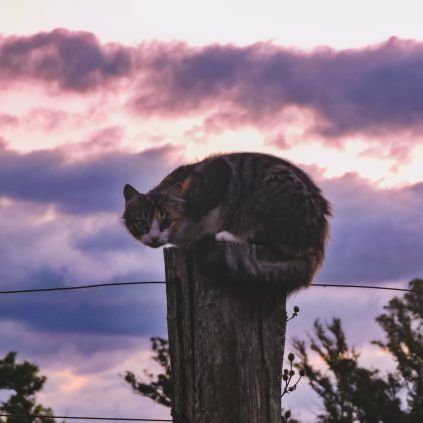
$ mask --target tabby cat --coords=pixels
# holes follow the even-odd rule
[[[218,270],[226,276],[240,281],[257,280],[280,286],[290,292],[309,285],[316,271],[322,262],[328,231],[327,219],[330,215],[330,205],[307,174],[289,162],[274,156],[257,153],[233,153],[212,156],[196,163],[180,166],[163,179],[157,186],[146,194],[142,194],[130,185],[123,187],[126,206],[123,219],[128,230],[135,238],[150,247],[156,248],[169,243],[179,246],[185,246],[197,243],[204,253],[205,262],[211,269]],[[240,253],[236,243],[260,246],[267,251],[266,260],[258,259],[251,246],[251,254]]]

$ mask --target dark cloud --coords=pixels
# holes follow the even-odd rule
[[[11,296],[0,295],[0,320],[11,320],[22,323],[30,329],[43,332],[74,333],[84,333],[118,335],[141,335],[148,336],[155,333],[163,333],[166,325],[165,319],[164,286],[158,285],[144,286],[120,287],[91,290],[56,292],[44,294],[24,294]],[[30,276],[31,285],[41,287],[66,286],[65,279],[65,274],[61,271],[44,266],[31,272],[22,283],[15,281],[17,285],[27,284]],[[121,279],[125,281],[134,280],[133,275],[124,275]],[[148,275],[138,275],[143,280],[148,280]],[[152,300],[153,292],[156,298],[161,296],[162,300]]]
[[[29,289],[49,287],[65,287],[106,282],[155,281],[164,279],[163,261],[161,251],[147,250],[129,236],[120,221],[120,212],[79,215],[64,215],[58,212],[44,220],[46,213],[51,207],[41,204],[10,200],[0,202],[1,213],[0,226],[0,290]],[[164,286],[160,285],[102,288],[91,290],[69,291],[13,295],[0,294],[0,321],[21,325],[35,333],[83,334],[123,336],[151,335],[165,332]]]
[[[164,279],[161,252],[146,251],[128,235],[120,220],[123,204],[122,188],[127,181],[142,190],[149,189],[162,178],[178,155],[178,150],[170,146],[145,151],[141,153],[114,152],[95,154],[73,163],[66,159],[66,152],[60,148],[23,154],[10,150],[4,144],[0,152],[0,197],[9,199],[1,204],[0,235],[0,285],[3,290],[67,286],[107,282],[120,282]],[[84,334],[111,336],[148,336],[165,333],[166,324],[163,286],[135,286],[131,289],[123,288],[7,296],[0,294],[0,320],[18,323],[37,333]],[[118,131],[105,129],[93,135],[89,142],[101,143]],[[51,204],[56,211],[48,218]],[[89,348],[95,349],[97,344],[91,341]]]
[[[328,137],[359,133],[388,133],[393,130],[420,130],[423,114],[423,87],[420,69],[423,64],[423,43],[392,39],[383,44],[363,49],[336,51],[326,48],[307,53],[266,44],[259,44],[247,47],[223,46],[210,46],[196,49],[181,45],[175,45],[171,48],[158,45],[153,53],[149,50],[149,55],[155,57],[145,65],[145,78],[139,88],[139,94],[133,103],[140,113],[177,115],[219,106],[220,110],[228,110],[234,116],[239,115],[243,124],[248,116],[250,123],[256,124],[274,117],[290,106],[313,111],[317,117],[314,130]],[[138,54],[143,57],[144,50],[140,47]]]
[[[39,33],[31,36],[9,37],[0,40],[0,75],[4,85],[8,80],[23,79],[37,79],[55,85],[59,88],[66,91],[86,92],[103,86],[109,82],[127,75],[131,72],[132,64],[130,49],[113,44],[101,45],[93,34],[85,32],[73,32],[62,29],[58,29],[47,33]]]
[[[22,154],[3,146],[0,150],[0,196],[43,203],[49,203],[57,205],[60,209],[68,213],[89,213],[115,210],[121,210],[123,206],[122,189],[125,183],[132,183],[141,190],[151,189],[155,183],[159,182],[178,156],[178,151],[175,147],[169,146],[148,150],[141,153],[114,152],[100,153],[82,160],[70,162],[67,158],[64,150],[59,148],[51,150],[41,150]],[[107,130],[96,134],[90,141],[105,142],[105,138],[116,135],[116,130]]]
[[[334,217],[332,221],[331,236],[328,249],[326,262],[319,275],[319,280],[334,283],[341,282],[370,283],[399,280],[407,281],[423,275],[422,253],[423,249],[423,220],[420,213],[423,208],[423,194],[422,183],[398,189],[378,190],[356,176],[349,174],[344,177],[324,182],[323,186],[334,207]]]
[[[93,153],[77,161],[69,161],[66,147],[27,153],[12,151],[3,141],[0,153],[0,195],[1,201],[0,238],[0,286],[4,290],[43,287],[56,287],[105,282],[121,282],[145,280],[164,280],[161,251],[145,250],[129,236],[120,221],[123,204],[122,188],[128,181],[143,191],[152,188],[173,165],[179,154],[179,150],[170,146],[147,150],[141,153],[115,151],[107,153]],[[0,296],[0,320],[22,323],[35,332],[100,334],[121,336],[148,335],[165,332],[163,293],[160,285],[117,289],[20,296]],[[93,135],[87,142],[103,145],[111,137],[119,135],[119,129],[107,128]],[[88,147],[83,143],[83,151]]]
[[[8,37],[0,40],[0,74],[3,86],[12,80],[33,79],[53,85],[64,91],[84,92],[102,88],[110,82],[125,79],[132,81],[132,105],[140,114],[180,116],[201,111],[215,112],[234,123],[239,119],[241,123],[259,125],[278,118],[281,112],[290,107],[312,111],[316,119],[313,130],[329,138],[358,133],[377,134],[388,134],[394,131],[421,131],[423,114],[423,87],[420,69],[423,65],[423,43],[392,38],[384,43],[366,48],[343,50],[323,48],[307,52],[264,43],[243,47],[228,45],[212,45],[200,48],[190,47],[181,43],[159,43],[141,44],[135,48],[114,44],[101,45],[93,34],[60,30],[23,37]]]
[[[166,336],[166,320],[165,285],[141,285],[140,286],[101,288],[91,290],[69,291],[12,295],[0,295],[0,325],[10,324],[17,328],[10,334],[4,333],[1,349],[12,350],[20,349],[26,343],[22,338],[22,332],[32,332],[32,350],[46,351],[50,354],[54,353],[54,348],[60,349],[62,340],[74,343],[77,350],[87,354],[97,351],[108,351],[121,348],[130,341],[126,338],[147,337],[160,334]],[[0,285],[2,289],[13,289],[25,287],[59,287],[86,283],[130,281],[158,279],[163,280],[163,275],[152,278],[150,272],[119,273],[115,261],[118,256],[116,253],[107,260],[103,260],[104,266],[110,268],[111,279],[84,280],[80,277],[69,283],[68,270],[64,267],[53,268],[47,264],[31,268],[27,266],[23,275],[18,275],[12,280],[4,278],[4,267],[9,265],[2,260],[2,278]],[[91,251],[83,252],[95,262],[95,254]],[[53,339],[42,342],[48,335]],[[10,274],[18,272],[9,269]],[[157,268],[163,266],[158,261]],[[22,264],[26,264],[23,257]],[[78,270],[73,268],[74,274]],[[116,344],[111,343],[113,338]],[[9,286],[4,286],[7,281]],[[61,342],[57,342],[56,336]]]

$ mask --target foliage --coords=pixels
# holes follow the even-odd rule
[[[348,346],[340,320],[335,318],[325,326],[317,319],[314,324],[314,336],[309,337],[309,348],[315,352],[330,371],[324,372],[312,366],[309,357],[306,341],[294,340],[294,347],[301,360],[297,367],[303,369],[313,390],[323,399],[324,410],[319,414],[317,421],[330,423],[373,422],[399,423],[404,422],[423,422],[422,392],[423,386],[422,372],[423,346],[422,331],[423,295],[416,292],[410,292],[402,298],[393,298],[384,308],[385,312],[376,319],[386,333],[387,342],[375,341],[375,343],[393,355],[397,363],[397,371],[382,377],[378,370],[371,370],[358,366],[359,353]],[[405,388],[407,392],[407,409],[402,409],[400,398]],[[416,280],[409,285],[414,289],[422,283]]]
[[[0,359],[0,390],[10,390],[15,391],[8,400],[0,404],[0,414],[9,414],[31,416],[24,420],[29,423],[54,422],[53,418],[48,419],[33,417],[34,416],[53,416],[53,412],[51,408],[47,408],[42,405],[36,403],[35,394],[41,390],[46,381],[46,377],[39,375],[39,368],[33,363],[26,361],[20,364],[16,363],[16,352],[10,352],[2,359]],[[0,421],[10,423],[22,423],[22,418],[12,417],[1,417]]]
[[[414,291],[419,291],[423,292],[423,280],[416,279],[410,282],[410,287],[414,292],[406,293],[403,298],[393,298],[384,308],[385,312],[376,318],[377,321],[384,331],[386,335],[386,341],[374,341],[374,343],[390,353],[395,358],[397,366],[397,378],[406,392],[409,421],[423,422],[423,295]]]
[[[144,374],[150,381],[150,383],[146,383],[139,381],[133,373],[129,371],[126,372],[124,379],[132,388],[134,392],[152,399],[153,400],[162,405],[169,407],[171,406],[171,394],[170,371],[170,367],[169,348],[167,340],[159,337],[152,337],[151,339],[152,346],[152,350],[154,354],[153,358],[162,368],[164,372],[157,375],[153,374],[147,370],[144,370]]]
[[[310,362],[305,341],[294,340],[294,347],[300,358],[300,365],[308,378],[312,388],[323,400],[325,411],[317,417],[319,422],[330,422],[348,423],[356,421],[369,422],[397,422],[403,417],[400,407],[400,402],[396,395],[399,387],[394,379],[389,383],[381,378],[377,370],[370,370],[360,367],[357,362],[359,355],[354,349],[350,350],[346,342],[344,333],[339,319],[334,319],[325,328],[317,319],[314,324],[314,330],[316,338],[310,336],[310,347],[312,351],[316,352],[327,366],[332,374],[331,376],[313,367]]]

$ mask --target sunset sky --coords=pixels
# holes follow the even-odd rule
[[[378,0],[262,1],[80,0],[0,0],[0,290],[75,285],[90,283],[164,279],[162,252],[142,246],[127,235],[119,219],[123,208],[122,186],[129,182],[142,191],[150,189],[172,168],[215,152],[244,151],[267,152],[290,160],[310,173],[334,206],[327,260],[316,278],[318,282],[362,284],[407,287],[408,280],[423,276],[423,46],[422,3],[417,0]],[[166,336],[166,302],[164,286],[140,287],[0,297],[0,357],[14,349],[20,358],[36,362],[49,379],[39,400],[53,408],[56,414],[128,417],[167,418],[168,410],[131,393],[119,377],[128,369],[142,375],[142,368],[151,367],[149,336]],[[382,336],[374,320],[392,294],[379,291],[311,287],[290,299],[289,307],[298,304],[302,313],[288,325],[289,337],[304,337],[315,318],[342,317],[349,340],[362,352],[362,364],[387,368],[392,364],[369,340]],[[304,383],[286,403],[311,421],[319,403]]]

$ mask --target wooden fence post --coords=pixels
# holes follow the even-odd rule
[[[265,295],[256,290],[222,288],[222,280],[217,284],[212,277],[200,272],[196,250],[189,248],[168,248],[164,249],[167,286],[168,322],[169,342],[172,374],[174,423],[281,423],[281,376],[286,324],[286,299],[284,295]]]

